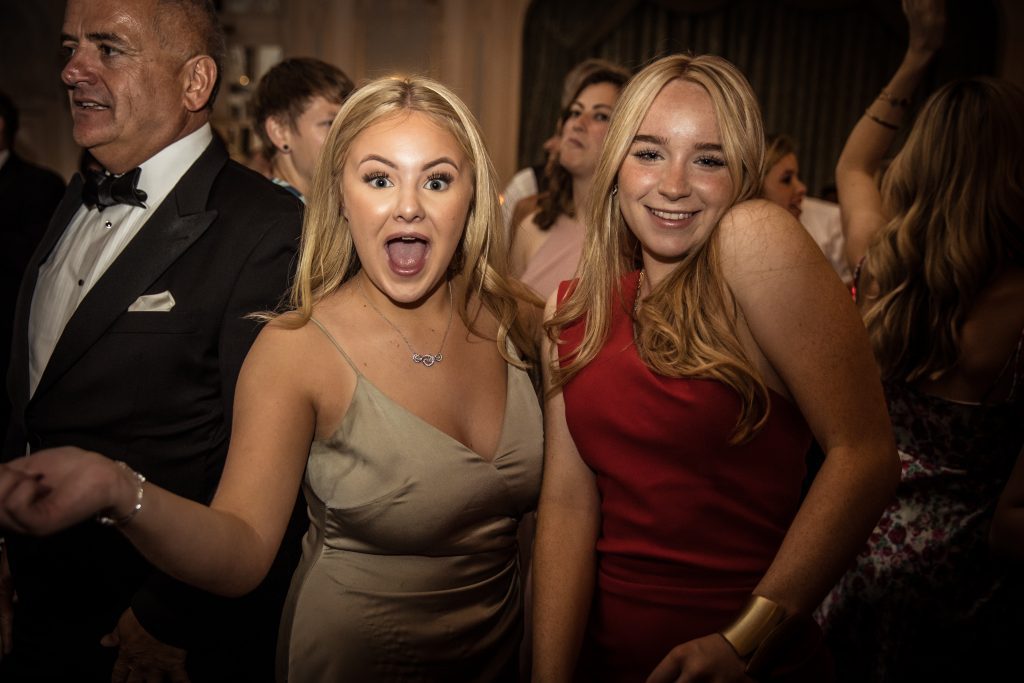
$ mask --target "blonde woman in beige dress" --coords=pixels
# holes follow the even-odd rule
[[[517,350],[527,344],[517,320],[517,301],[495,255],[504,254],[492,168],[472,114],[447,88],[425,78],[374,81],[352,94],[333,124],[319,165],[306,217],[299,270],[288,314],[270,318],[247,358],[238,383],[232,444],[220,486],[209,508],[174,496],[100,455],[70,448],[39,452],[0,469],[0,524],[23,532],[48,533],[97,513],[108,519],[152,562],[177,578],[221,595],[240,595],[256,586],[273,558],[300,484],[308,500],[310,527],[282,621],[277,678],[290,681],[515,681],[522,615],[516,532],[520,518],[536,505],[541,467],[541,412]]]

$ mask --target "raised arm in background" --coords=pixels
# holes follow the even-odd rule
[[[903,7],[909,23],[909,39],[906,53],[898,69],[879,95],[868,107],[853,129],[840,155],[836,169],[836,179],[848,263],[852,271],[856,269],[875,235],[888,218],[883,209],[877,174],[882,162],[904,119],[912,95],[934,55],[942,44],[945,30],[945,0],[903,0]]]

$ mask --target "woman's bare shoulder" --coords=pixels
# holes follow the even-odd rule
[[[1024,331],[1024,268],[1013,268],[1002,273],[983,291],[969,312],[961,332],[961,355],[967,371],[972,367],[980,371],[986,369],[1001,369],[1011,355],[1015,353]]]
[[[761,272],[811,264],[818,266],[823,260],[823,255],[808,233],[788,211],[766,200],[754,199],[736,204],[724,214],[719,224],[717,237],[723,266],[728,274],[740,275],[752,272]]]

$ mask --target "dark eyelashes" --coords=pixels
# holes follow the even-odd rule
[[[632,155],[637,158],[643,160],[652,160],[658,157],[659,155],[658,151],[653,149],[639,149],[632,152]]]

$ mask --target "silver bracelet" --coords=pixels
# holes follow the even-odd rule
[[[97,514],[96,521],[102,525],[107,526],[119,527],[123,526],[132,520],[142,508],[142,504],[144,492],[143,485],[146,479],[143,475],[135,471],[122,461],[116,461],[116,464],[135,478],[137,483],[136,499],[134,505],[127,515],[117,518],[101,514]]]

